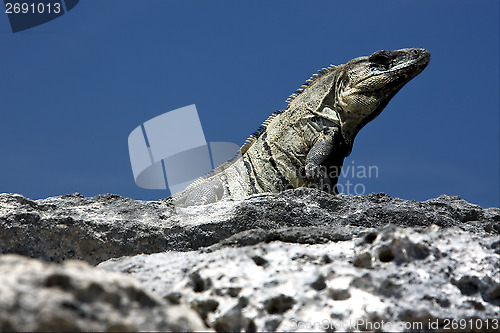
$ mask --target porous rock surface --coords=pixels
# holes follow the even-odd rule
[[[170,330],[177,331],[202,330],[206,328],[198,315],[186,306],[174,305],[158,296],[145,290],[141,284],[130,277],[97,269],[81,261],[67,261],[59,265],[32,259],[17,255],[2,255],[0,259],[0,331],[64,331],[68,332],[83,331],[160,331]]]
[[[316,331],[374,330],[391,331],[462,328],[466,331],[497,331],[500,327],[500,264],[500,208],[481,208],[456,197],[445,196],[420,202],[392,198],[384,194],[373,194],[366,196],[331,195],[312,189],[296,189],[277,194],[260,194],[241,200],[226,200],[210,205],[177,209],[162,201],[138,201],[108,194],[87,198],[77,194],[33,201],[17,194],[0,194],[0,253],[13,253],[56,263],[48,263],[13,255],[0,256],[0,270],[16,272],[7,283],[0,280],[0,310],[11,323],[18,323],[25,311],[32,311],[31,318],[40,318],[40,308],[47,308],[49,318],[67,311],[86,315],[79,322],[69,319],[70,325],[84,325],[86,330],[114,330],[114,323],[102,322],[92,309],[115,311],[105,300],[107,290],[124,299],[125,308],[119,311],[131,326],[116,328],[122,330],[176,330],[176,308],[193,320],[193,327],[186,326],[181,330],[210,329],[221,331],[305,330]],[[27,302],[29,294],[20,292],[26,282],[35,294],[56,295],[60,292],[75,301],[68,311],[58,297],[50,299],[51,306]],[[73,287],[47,286],[47,277],[54,271],[66,271]],[[81,301],[88,289],[81,285],[100,285],[89,304]],[[31,265],[35,265],[41,278],[24,281],[22,277]],[[69,329],[64,320],[49,320],[55,325],[41,330]],[[133,283],[138,292],[131,293],[117,285]],[[68,272],[80,266],[85,273],[79,279]],[[19,330],[37,330],[36,326],[14,326]],[[80,259],[98,267],[94,268],[68,259]],[[144,294],[156,305],[142,304]],[[112,287],[104,269],[114,276]]]
[[[420,227],[435,225],[446,227],[456,227],[473,232],[500,232],[500,213],[498,208],[485,209],[462,200],[458,197],[443,196],[423,202],[410,201],[390,197],[384,194],[373,194],[366,196],[332,195],[313,189],[298,189],[281,193],[256,195],[244,200],[224,200],[215,204],[176,209],[161,201],[140,201],[109,194],[87,197],[77,194],[37,200],[31,200],[16,194],[0,194],[0,253],[14,253],[56,262],[66,259],[81,259],[93,264],[112,258],[143,253],[155,253],[169,250],[186,251],[214,245],[249,245],[264,241],[278,240],[310,244],[352,239],[368,228],[377,228],[390,224],[399,226]]]
[[[415,229],[389,226],[376,230],[369,230],[353,240],[307,245],[288,243],[278,241],[237,248],[186,252],[171,252],[112,259],[97,266],[101,268],[129,274],[141,281],[151,290],[166,298],[182,304],[190,304],[205,320],[207,325],[219,331],[257,331],[352,330],[373,330],[378,327],[388,331],[436,327],[445,328],[446,318],[473,320],[473,328],[495,324],[500,304],[500,292],[498,258],[491,247],[498,239],[494,236],[477,236],[456,228],[446,229],[436,226]],[[477,319],[486,321],[482,324],[476,323]]]

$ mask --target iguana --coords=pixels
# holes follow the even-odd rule
[[[284,110],[275,112],[263,124],[241,147],[237,156],[167,199],[178,206],[202,205],[218,201],[223,198],[242,198],[252,194],[267,192],[280,192],[286,189],[302,187],[317,187],[331,193],[337,193],[336,186],[340,173],[344,158],[350,155],[356,134],[369,122],[377,117],[399,90],[426,67],[430,59],[428,50],[417,48],[390,51],[378,51],[369,56],[358,57],[342,65],[324,68],[310,78],[287,100],[289,106]]]

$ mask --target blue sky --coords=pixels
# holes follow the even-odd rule
[[[345,161],[346,166],[377,166],[379,176],[344,178],[338,183],[362,183],[365,193],[382,192],[405,199],[424,200],[444,194],[455,195],[486,207],[499,205],[499,2],[495,0],[453,1],[254,1],[84,0],[68,13],[50,22],[22,32],[12,34],[6,14],[0,14],[0,35],[3,63],[0,84],[0,192],[18,193],[34,199],[77,192],[90,196],[105,193],[113,193],[137,199],[153,200],[169,195],[166,191],[141,189],[135,185],[128,155],[127,138],[131,131],[143,122],[168,111],[196,103],[207,140],[241,143],[274,111],[285,108],[285,99],[318,69],[383,49],[423,46],[431,51],[431,62],[425,71],[401,90],[379,117],[365,127],[356,138],[352,154]]]

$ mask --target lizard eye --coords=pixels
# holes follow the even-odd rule
[[[380,65],[386,68],[390,65],[392,59],[391,54],[387,51],[378,51],[373,54],[369,57],[369,61],[373,64],[378,65]]]

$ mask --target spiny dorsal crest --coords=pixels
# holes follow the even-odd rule
[[[248,150],[259,137],[265,130],[269,124],[276,116],[285,111],[286,110],[281,110],[275,112],[264,121],[262,125],[251,135],[249,137],[241,147],[235,157],[217,167],[207,174],[201,177],[197,180],[188,186],[194,186],[215,175],[223,171],[229,167],[244,154],[248,151]],[[288,105],[301,93],[308,87],[325,74],[329,73],[338,67],[334,65],[331,65],[326,68],[323,68],[318,71],[318,74],[314,74],[302,84],[300,88],[295,91],[286,101]]]
[[[321,77],[326,74],[329,73],[338,67],[334,65],[331,65],[326,68],[323,68],[318,71],[319,74],[314,74],[302,84],[300,88],[295,91],[287,100],[288,105],[301,93],[312,84]],[[274,112],[271,116],[270,115],[267,119],[246,141],[240,149],[239,152],[241,154],[245,154],[252,145],[276,116],[285,111],[284,110]]]
[[[250,136],[242,146],[239,151],[239,154],[245,154],[248,150],[250,147],[256,140],[265,130],[271,121],[278,115],[284,111],[285,110],[279,110],[281,111],[276,111],[264,121],[260,127],[253,133]]]
[[[238,151],[238,153],[232,158],[226,162],[220,165],[208,173],[198,179],[188,186],[194,186],[219,173],[230,167],[231,165],[244,155],[253,144],[258,138],[265,130],[271,121],[278,115],[285,110],[280,110],[275,112],[265,120],[261,126],[253,133],[252,133]]]
[[[286,102],[288,105],[301,93],[308,87],[321,77],[326,74],[329,73],[337,68],[337,66],[333,65],[331,65],[326,68],[323,68],[318,71],[318,74],[313,74],[310,78],[306,80],[304,84],[292,94],[287,98]]]

